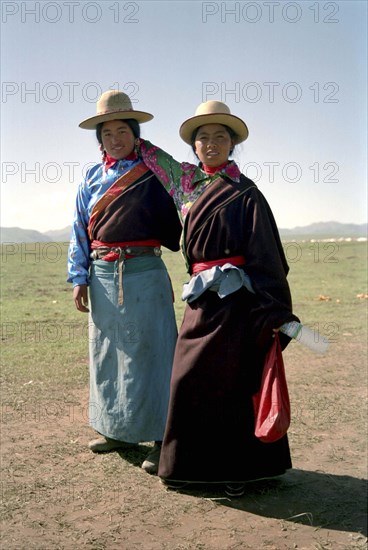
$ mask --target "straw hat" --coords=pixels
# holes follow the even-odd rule
[[[97,102],[96,107],[96,116],[86,119],[79,124],[79,127],[85,129],[95,129],[98,123],[119,119],[135,119],[139,124],[153,119],[153,115],[145,112],[132,110],[133,108],[129,96],[122,92],[115,90],[110,90],[103,93]]]
[[[239,118],[231,114],[229,107],[226,104],[219,101],[211,100],[200,104],[197,109],[194,116],[184,121],[180,128],[179,133],[182,139],[191,146],[191,138],[194,131],[201,126],[207,124],[218,124],[225,125],[232,129],[237,135],[234,144],[238,144],[246,140],[249,133],[246,124]]]

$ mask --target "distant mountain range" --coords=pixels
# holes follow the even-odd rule
[[[352,238],[367,237],[368,227],[368,223],[362,224],[343,223],[332,221],[327,222],[319,222],[310,224],[306,226],[298,226],[291,229],[280,228],[279,230],[281,237],[303,237],[301,236],[313,237],[336,238],[341,237]]]
[[[0,240],[1,244],[6,243],[22,243],[45,242],[67,242],[70,240],[71,230],[71,226],[66,227],[66,228],[58,230],[51,230],[45,233],[43,233],[30,229],[24,229],[17,227],[5,227],[0,228]]]
[[[332,221],[328,222],[323,222],[313,223],[309,225],[287,229],[279,228],[280,234],[283,239],[302,238],[341,238],[339,237],[352,238],[367,237],[368,228],[368,224],[348,224]],[[70,240],[71,226],[65,228],[58,230],[53,230],[43,233],[29,229],[22,229],[18,227],[0,228],[0,243],[21,243],[44,242],[67,242]]]

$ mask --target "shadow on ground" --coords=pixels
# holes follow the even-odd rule
[[[129,463],[134,466],[140,467],[143,462],[148,454],[152,450],[152,446],[144,444],[138,444],[133,447],[126,450],[122,449],[115,452],[125,461]]]
[[[191,485],[180,491],[194,496],[216,499],[221,505],[260,516],[284,520],[312,526],[316,528],[323,528],[360,533],[367,537],[367,480],[327,473],[293,469],[289,471],[283,476],[266,481],[248,482],[244,496],[237,498],[224,498],[224,490],[216,485]]]

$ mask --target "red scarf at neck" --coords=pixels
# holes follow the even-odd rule
[[[114,165],[118,160],[113,158],[105,152],[103,164],[104,164],[104,171],[106,171]],[[119,159],[122,160],[136,160],[138,157],[135,151],[133,150],[132,152],[123,159]]]
[[[226,161],[226,162],[218,166],[214,167],[210,167],[204,164],[202,166],[203,171],[207,173],[205,174],[212,175],[221,170],[227,165],[229,161]]]

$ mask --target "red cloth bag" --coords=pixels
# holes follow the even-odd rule
[[[253,402],[255,417],[255,435],[263,442],[270,443],[276,441],[285,435],[290,425],[290,404],[283,359],[281,347],[278,334],[276,332],[273,344],[267,354],[265,360],[261,383],[259,391],[253,397]]]

